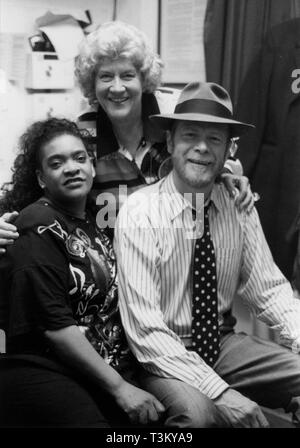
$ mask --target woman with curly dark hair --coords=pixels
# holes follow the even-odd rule
[[[67,120],[53,118],[49,120],[33,123],[20,139],[20,152],[15,161],[12,185],[0,204],[3,210],[21,210],[16,222],[20,236],[0,260],[1,283],[0,290],[0,325],[5,329],[7,353],[0,355],[0,427],[108,427],[115,425],[144,424],[158,419],[163,407],[153,396],[134,385],[134,364],[126,344],[118,312],[115,257],[109,240],[103,231],[96,228],[94,212],[87,206],[87,198],[92,186],[95,170],[84,139],[87,135],[78,129],[75,124]]]

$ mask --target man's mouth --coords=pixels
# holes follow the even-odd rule
[[[196,160],[192,159],[188,159],[188,162],[191,163],[202,166],[208,166],[213,162],[208,161]]]

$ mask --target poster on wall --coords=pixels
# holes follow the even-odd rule
[[[165,66],[163,77],[163,83],[186,83],[197,80],[205,81],[205,65],[203,36],[204,22],[207,0],[160,0],[160,54],[164,62]]]

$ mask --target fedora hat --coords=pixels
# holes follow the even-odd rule
[[[186,85],[180,95],[173,114],[159,114],[150,116],[150,119],[162,129],[167,130],[171,128],[175,120],[192,121],[216,123],[224,123],[230,125],[231,138],[238,137],[245,133],[250,128],[254,128],[253,125],[234,120],[232,103],[228,92],[222,87],[216,83],[200,82],[193,82]]]

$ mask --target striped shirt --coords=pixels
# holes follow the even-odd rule
[[[166,178],[131,195],[121,209],[117,221],[115,232],[115,249],[117,254],[119,274],[119,297],[122,320],[132,352],[148,371],[164,377],[175,377],[197,388],[211,399],[221,394],[229,386],[195,352],[187,349],[191,336],[192,295],[191,274],[195,238],[191,238],[191,228],[196,234],[190,202],[176,191],[172,173]],[[241,298],[248,304],[259,319],[280,332],[282,343],[296,350],[300,349],[300,301],[294,298],[291,286],[274,263],[263,233],[256,209],[249,213],[239,212],[222,184],[215,184],[211,196],[212,204],[209,209],[210,230],[215,250],[217,267],[219,324],[222,325],[222,315],[231,308],[234,298]]]

